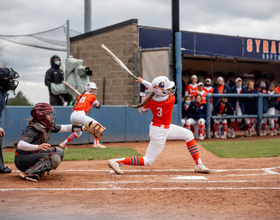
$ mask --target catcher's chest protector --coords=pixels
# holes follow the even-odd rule
[[[51,130],[46,131],[38,122],[28,125],[30,126],[41,132],[40,138],[32,142],[31,144],[37,144],[39,145],[43,143],[48,143],[50,137],[51,131]]]

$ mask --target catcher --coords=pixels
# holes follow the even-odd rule
[[[56,124],[55,119],[51,116],[55,111],[51,105],[46,103],[37,103],[31,110],[31,114],[32,118],[29,120],[29,124],[23,132],[19,142],[15,153],[15,157],[14,161],[16,166],[19,170],[23,172],[19,176],[20,179],[27,180],[35,182],[39,181],[39,178],[43,176],[51,170],[53,170],[57,168],[63,159],[64,155],[64,151],[58,147],[52,147],[48,142],[51,133],[68,132],[77,131],[75,132],[86,130],[93,134],[100,133],[92,130],[98,126],[90,123],[85,126],[69,125],[60,125]]]
[[[92,130],[97,130],[101,129],[101,135],[99,132],[95,132],[94,137],[93,149],[94,148],[106,148],[105,146],[101,145],[99,141],[100,141],[102,137],[102,132],[107,129],[106,128],[99,124],[97,121],[90,117],[86,115],[91,108],[92,106],[98,109],[100,109],[101,105],[100,104],[96,98],[95,94],[97,90],[97,88],[96,84],[92,82],[88,82],[86,85],[86,89],[85,89],[84,93],[83,93],[77,97],[72,114],[71,113],[70,120],[71,124],[78,125],[84,125],[90,122],[93,122],[94,129]],[[67,144],[71,141],[81,136],[82,135],[82,131],[78,131],[73,133],[66,139],[61,143],[59,145],[60,148],[64,149],[68,149]],[[98,126],[96,127],[95,125],[97,122]]]

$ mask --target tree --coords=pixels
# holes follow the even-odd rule
[[[23,94],[20,90],[14,98],[12,98],[8,99],[7,106],[31,106],[34,104],[30,104],[28,100]]]

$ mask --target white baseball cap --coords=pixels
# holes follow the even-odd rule
[[[196,78],[197,80],[197,76],[196,75],[192,75],[191,78],[191,79]]]
[[[239,76],[235,81],[235,82],[242,81],[242,80]]]
[[[202,86],[205,85],[201,82],[200,82],[196,85],[198,86]]]
[[[223,78],[222,77],[218,77],[217,80],[218,82],[218,80],[222,80],[224,82]]]
[[[210,78],[206,78],[205,81],[206,82],[210,82],[211,83],[212,82]]]

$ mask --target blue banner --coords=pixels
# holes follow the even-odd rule
[[[199,33],[181,31],[182,37],[182,54],[191,55],[200,55],[220,57],[227,57],[238,58],[251,59],[275,61],[280,61],[280,41],[259,39],[252,38],[236,37],[230,36]],[[169,47],[170,44],[172,44],[172,30],[145,28],[139,27],[139,47],[144,49],[148,48],[165,47]]]

